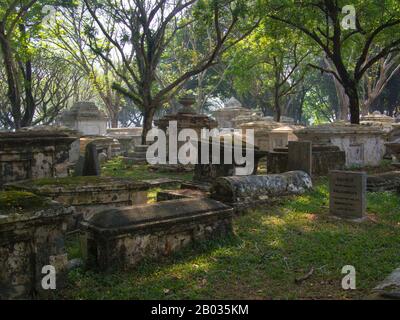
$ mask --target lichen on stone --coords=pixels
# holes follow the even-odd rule
[[[4,191],[0,193],[0,211],[2,214],[19,213],[23,213],[28,210],[28,211],[32,211],[38,209],[44,208],[48,206],[49,202],[47,199],[41,197],[34,194],[30,192],[20,191]]]

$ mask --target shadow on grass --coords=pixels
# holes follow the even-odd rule
[[[400,229],[399,225],[400,209],[400,196],[389,193],[368,195],[368,209],[378,217],[378,222],[371,221],[361,224],[357,224],[330,219],[327,210],[328,189],[325,182],[316,185],[314,190],[300,197],[286,200],[277,207],[268,207],[254,211],[234,220],[235,235],[206,242],[197,243],[172,256],[156,260],[145,260],[132,271],[117,271],[111,274],[100,274],[80,269],[73,271],[70,275],[70,287],[63,293],[62,298],[93,299],[291,299],[299,298],[310,299],[344,299],[365,297],[373,287],[400,264]],[[357,271],[357,290],[350,292],[341,290],[341,281],[343,277],[341,270],[344,265],[354,265]],[[295,278],[307,274],[311,268],[315,269],[312,277],[300,285],[294,283]]]

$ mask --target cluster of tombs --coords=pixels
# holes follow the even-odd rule
[[[247,110],[233,97],[223,109],[214,113],[215,120],[192,110],[193,99],[186,97],[180,101],[184,107],[178,113],[167,115],[154,123],[160,128],[167,130],[169,121],[177,121],[179,128],[191,128],[198,131],[203,128],[254,129],[256,166],[252,176],[235,176],[236,163],[199,165],[194,166],[194,177],[192,182],[168,179],[141,181],[125,178],[101,177],[101,162],[121,155],[127,163],[144,163],[147,146],[141,144],[141,128],[107,129],[106,116],[92,103],[78,103],[58,120],[65,126],[27,128],[14,132],[0,132],[0,299],[35,297],[49,294],[41,287],[42,268],[47,265],[55,266],[58,279],[63,279],[71,264],[66,253],[65,238],[69,232],[79,232],[86,268],[102,271],[132,267],[145,258],[157,258],[179,250],[192,242],[226,236],[232,233],[232,218],[250,207],[268,204],[280,197],[301,194],[312,188],[312,177],[337,172],[336,177],[340,177],[341,171],[353,167],[378,166],[385,157],[396,159],[400,152],[400,127],[392,118],[376,113],[364,118],[361,125],[338,123],[305,128],[294,124],[293,120],[285,117],[281,123]],[[336,192],[351,180],[350,190],[341,191],[339,209],[343,202],[360,200],[349,209],[354,218],[362,218],[365,204],[365,191],[399,190],[400,184],[400,173],[396,171],[368,177],[354,173],[355,179],[344,178],[331,188]],[[267,174],[259,175],[257,170],[260,163],[266,164]],[[159,189],[156,201],[149,202],[150,191]]]

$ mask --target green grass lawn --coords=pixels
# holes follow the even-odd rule
[[[326,180],[319,180],[313,191],[303,196],[285,199],[278,205],[253,211],[234,219],[235,236],[194,245],[180,253],[157,261],[145,261],[133,270],[108,274],[99,274],[81,269],[74,270],[69,276],[69,286],[60,293],[60,298],[69,299],[351,299],[364,298],[370,294],[372,288],[400,265],[400,196],[390,193],[368,194],[368,213],[370,220],[362,224],[334,220],[328,216],[328,193]],[[342,267],[346,265],[353,265],[357,272],[357,291],[344,291],[341,287]],[[71,241],[69,245],[70,253],[75,257],[81,255],[76,241]],[[315,271],[312,276],[300,284],[295,283],[295,278],[301,278],[309,272],[312,267]]]
[[[165,178],[185,180],[190,181],[193,177],[193,172],[157,172],[151,171],[147,165],[125,165],[122,158],[119,157],[112,160],[103,165],[102,170],[102,176],[125,178],[133,178],[139,180],[147,180],[161,178]]]

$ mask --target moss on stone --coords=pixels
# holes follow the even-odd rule
[[[40,209],[47,206],[48,202],[46,199],[29,192],[19,191],[5,191],[0,193],[0,211],[6,213],[24,211],[28,210],[32,211],[36,209]]]
[[[93,176],[90,176],[86,177],[76,177],[54,178],[48,178],[40,179],[28,182],[27,186],[30,187],[35,187],[56,186],[60,186],[85,185],[89,185],[103,183],[111,179],[109,179],[102,177]]]

